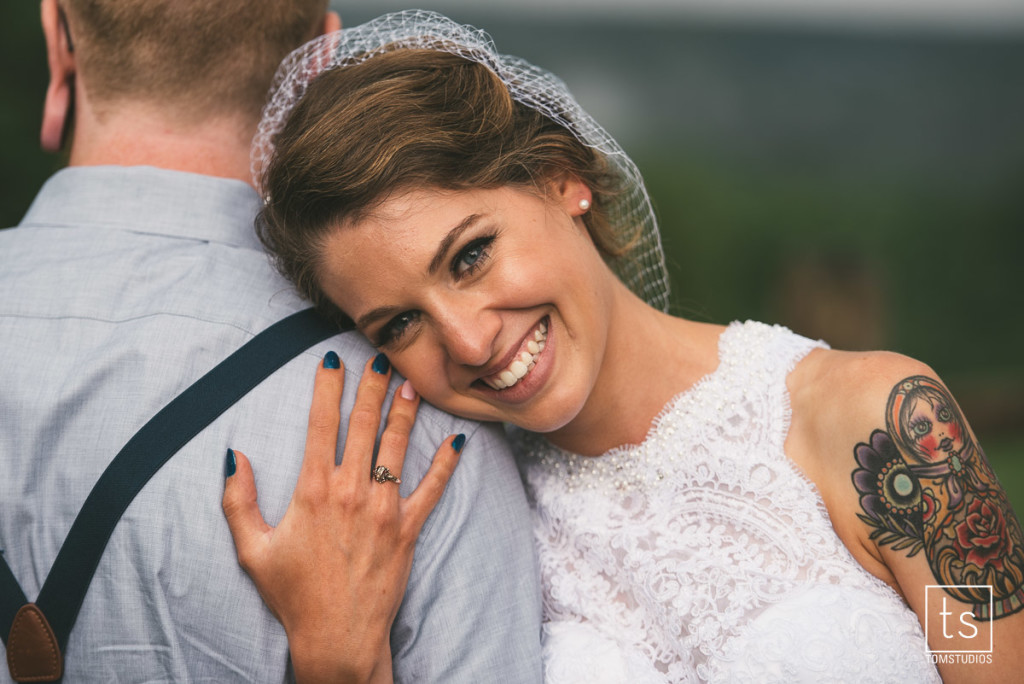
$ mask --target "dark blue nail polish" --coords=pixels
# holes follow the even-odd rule
[[[452,447],[455,451],[460,453],[464,445],[466,440],[466,435],[459,433],[454,439],[452,443]]]
[[[236,471],[236,458],[232,448],[227,450],[225,465],[225,478],[231,477]]]
[[[385,354],[379,353],[375,358],[372,365],[372,370],[379,374],[386,374],[390,368],[390,363]]]
[[[323,367],[326,369],[340,369],[340,359],[337,353],[333,351],[328,351],[325,355],[323,361]]]

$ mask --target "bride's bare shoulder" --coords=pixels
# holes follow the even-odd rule
[[[794,416],[799,413],[805,427],[818,433],[820,439],[828,441],[838,436],[870,434],[871,429],[884,427],[886,405],[894,389],[907,378],[919,376],[937,377],[934,371],[924,363],[897,353],[882,351],[858,352],[819,349],[812,352],[795,368],[788,381]]]
[[[859,511],[857,493],[851,482],[851,475],[857,467],[855,453],[859,444],[869,442],[874,431],[886,430],[886,413],[890,396],[906,379],[922,376],[936,378],[934,371],[925,364],[903,355],[889,352],[853,352],[819,349],[812,352],[798,364],[788,379],[791,407],[791,428],[786,444],[787,454],[815,484],[829,512],[836,532],[861,563],[875,574],[892,583],[877,551],[868,541],[864,526],[859,524],[856,515]]]

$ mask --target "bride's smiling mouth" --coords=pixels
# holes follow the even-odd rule
[[[522,380],[530,375],[546,345],[549,319],[546,315],[523,339],[509,360],[505,361],[503,367],[479,379],[483,383],[492,390],[500,391],[509,389],[515,386]]]

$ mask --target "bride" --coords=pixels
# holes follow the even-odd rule
[[[927,365],[892,353],[843,353],[779,327],[751,322],[714,326],[666,315],[668,288],[655,218],[639,173],[620,147],[577,105],[559,79],[516,58],[498,55],[486,34],[431,13],[411,10],[316,40],[284,62],[254,145],[254,170],[266,202],[258,231],[283,272],[326,314],[355,325],[427,401],[458,416],[509,423],[532,507],[544,587],[545,670],[548,682],[914,681],[1010,679],[1024,663],[1018,646],[1024,636],[1024,538],[1003,492],[948,390]],[[266,575],[255,578],[265,597],[298,590]],[[938,658],[929,652],[984,652],[984,658]]]

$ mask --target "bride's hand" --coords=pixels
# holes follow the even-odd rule
[[[437,503],[455,467],[464,437],[445,440],[420,484],[408,498],[402,499],[394,481],[376,482],[370,477],[373,449],[390,376],[385,357],[378,357],[377,371],[367,362],[351,415],[342,463],[335,465],[344,371],[334,354],[329,352],[317,371],[304,458],[292,500],[277,528],[267,525],[259,511],[253,473],[244,454],[228,451],[223,506],[243,569],[250,575],[271,612],[282,622],[288,636],[293,666],[298,682],[391,681],[389,632],[403,596],[411,567],[415,543],[424,522]],[[419,400],[408,383],[394,397],[379,447],[378,464],[399,475]]]

